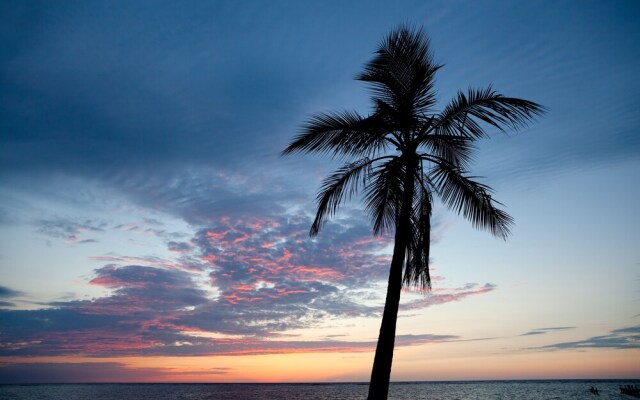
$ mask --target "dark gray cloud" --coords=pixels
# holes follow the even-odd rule
[[[0,286],[0,307],[14,307],[15,303],[2,299],[11,299],[15,297],[22,296],[24,293],[9,288],[4,286]]]
[[[526,336],[541,335],[546,333],[548,332],[543,331],[539,331],[533,330],[535,331],[530,331],[526,333],[519,335],[522,336]]]
[[[540,328],[536,328],[530,331],[520,335],[521,336],[525,336],[538,335],[545,334],[550,332],[568,330],[574,329],[577,327],[562,326],[564,327],[552,327]]]
[[[596,348],[627,349],[640,349],[640,326],[636,326],[634,327],[629,327],[612,330],[609,334],[601,336],[595,336],[588,339],[578,341],[557,343],[541,347],[541,349],[546,349],[561,350],[572,349],[577,350],[581,349]]]
[[[230,7],[221,4],[195,3],[188,7],[177,7],[171,3],[153,4],[136,3],[114,8],[108,1],[54,7],[46,3],[3,5],[2,11],[6,23],[2,38],[1,69],[2,90],[0,128],[3,134],[2,164],[11,169],[54,169],[94,176],[130,168],[146,170],[185,162],[212,165],[240,164],[265,151],[277,153],[272,138],[284,129],[293,129],[293,115],[300,113],[300,96],[307,93],[304,89],[318,83],[308,79],[311,71],[300,71],[300,60],[282,69],[284,60],[299,60],[312,50],[292,42],[287,30],[265,20],[255,22],[271,32],[267,36],[255,26],[252,31],[242,24],[227,24],[230,17],[243,19],[246,13],[273,17],[274,21],[284,18],[272,7],[258,3]],[[316,79],[330,81],[329,70],[320,76],[316,70]],[[245,150],[241,152],[229,152],[229,148]],[[155,17],[148,19],[150,6]]]
[[[85,239],[81,239],[80,235],[87,233],[100,233],[105,231],[107,224],[103,222],[97,222],[89,220],[84,220],[76,221],[66,218],[57,218],[59,219],[39,220],[34,223],[38,232],[53,238],[62,239],[71,243],[93,243],[98,241],[91,238]]]
[[[171,251],[181,253],[190,251],[192,248],[191,244],[184,242],[169,241],[167,244],[168,249]]]
[[[287,205],[309,200],[311,193],[303,196],[297,193],[296,185],[283,185],[279,178],[271,176],[262,169],[248,173],[234,172],[227,169],[202,169],[196,170],[182,170],[170,171],[158,176],[150,176],[145,173],[139,174],[126,174],[121,178],[113,178],[107,183],[124,193],[129,200],[143,207],[149,207],[178,217],[198,227],[218,220],[222,216],[245,217],[265,217],[284,214],[287,210]],[[295,183],[298,179],[293,179],[290,183]]]
[[[125,297],[132,302],[131,306],[158,310],[161,303],[145,304],[141,302],[153,299],[158,293],[162,293],[162,301],[170,307],[186,305],[196,305],[204,300],[206,293],[202,290],[195,289],[190,276],[178,270],[170,270],[144,266],[132,265],[124,267],[117,267],[111,264],[95,270],[97,276],[88,284],[116,289],[114,297]],[[82,306],[82,302],[66,304],[75,308]]]
[[[61,362],[59,363],[3,363],[0,367],[0,384],[33,383],[89,383],[138,382],[152,380],[160,381],[170,376],[174,378],[186,373],[181,371],[175,371],[170,368],[138,368],[130,367],[122,363],[112,362],[97,362],[69,363]],[[190,375],[200,374],[215,375],[224,374],[230,371],[225,368],[214,368],[207,371],[186,371]]]
[[[19,296],[23,295],[23,293],[4,286],[0,286],[0,298],[10,298]]]
[[[500,26],[507,12],[512,20],[536,14],[536,24],[522,24],[508,34],[525,48],[546,42],[544,57],[535,52],[514,51],[506,41],[447,47],[446,42],[470,22],[455,15],[445,24],[432,17],[434,11],[417,2],[401,7],[383,3],[367,11],[366,24],[353,24],[353,15],[363,14],[357,4],[345,5],[338,16],[330,4],[315,4],[244,2],[240,4],[195,2],[184,8],[168,2],[153,3],[137,2],[117,7],[105,1],[54,6],[46,2],[6,2],[0,5],[3,18],[0,52],[0,162],[4,176],[23,176],[38,171],[47,176],[59,171],[117,185],[117,178],[139,173],[142,181],[188,167],[207,167],[245,172],[278,164],[277,155],[308,113],[349,107],[367,111],[364,87],[351,78],[372,55],[377,39],[409,15],[417,21],[428,20],[438,60],[447,63],[447,73],[440,82],[444,98],[469,85],[485,85],[497,79],[497,89],[534,99],[552,109],[533,134],[491,144],[497,150],[492,160],[504,171],[560,169],[572,165],[637,156],[640,150],[638,93],[640,82],[633,72],[639,55],[631,34],[639,29],[629,23],[629,15],[638,15],[637,6],[623,12],[612,6],[599,5],[608,22],[619,29],[605,31],[617,45],[606,46],[590,22],[568,31],[559,11],[533,4],[522,7],[500,7],[500,13],[488,12],[481,5],[470,5],[468,12],[482,14],[484,23],[471,31]],[[599,95],[570,96],[597,83]],[[469,56],[483,68],[471,71],[467,68]],[[343,28],[328,30],[317,22],[324,20]],[[607,83],[598,78],[605,68],[610,72]],[[577,17],[588,21],[592,15],[581,10]],[[549,28],[539,32],[540,23]],[[505,168],[506,163],[520,168]]]

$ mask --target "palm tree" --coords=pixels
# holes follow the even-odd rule
[[[429,267],[431,217],[435,193],[446,206],[470,220],[473,225],[503,239],[507,239],[513,219],[497,207],[490,188],[474,180],[467,171],[475,149],[474,141],[487,136],[486,127],[502,130],[519,128],[544,111],[543,107],[530,101],[502,96],[491,88],[461,92],[440,111],[435,111],[436,97],[434,89],[434,75],[441,66],[434,63],[429,41],[423,31],[401,26],[384,38],[373,58],[355,79],[368,83],[372,93],[373,111],[368,117],[355,112],[320,113],[311,117],[283,153],[318,153],[345,160],[346,164],[325,179],[317,197],[317,212],[310,231],[312,237],[317,235],[327,218],[335,213],[342,202],[361,192],[366,210],[371,215],[374,235],[393,233],[395,239],[389,274],[386,299],[369,388],[369,400],[387,398],[393,355],[398,308],[403,285],[427,291],[431,286]]]

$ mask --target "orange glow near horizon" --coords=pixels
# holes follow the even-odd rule
[[[119,357],[111,358],[63,357],[1,358],[0,362],[33,363],[117,363],[127,370],[134,372],[146,371],[145,378],[126,380],[130,382],[169,382],[216,383],[235,382],[239,383],[316,382],[351,382],[368,380],[374,352],[344,353],[308,353],[262,355],[183,357]],[[433,346],[418,346],[410,348],[401,348],[396,351],[392,381],[502,380],[515,379],[636,378],[640,375],[640,350],[625,351],[613,350],[561,351],[447,356],[440,350],[432,352]],[[114,381],[108,375],[99,381]]]

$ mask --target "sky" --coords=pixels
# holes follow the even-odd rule
[[[474,230],[470,223],[440,205],[433,211],[432,292],[402,292],[392,381],[576,378],[640,378],[640,180],[640,46],[639,1],[332,1],[246,1],[132,1],[1,2],[0,36],[0,382],[299,382],[368,381],[383,306],[392,242],[391,237],[376,237],[358,199],[348,203],[314,240],[309,238],[317,191],[323,178],[339,165],[333,160],[311,155],[279,155],[313,113],[345,110],[372,111],[366,86],[354,79],[384,36],[402,23],[423,28],[431,39],[435,60],[444,65],[435,78],[441,108],[461,89],[492,87],[500,93],[541,103],[549,112],[518,132],[494,133],[480,144],[473,169],[515,220],[514,232],[506,242]]]

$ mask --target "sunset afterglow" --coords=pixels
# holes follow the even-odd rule
[[[368,382],[384,304],[394,237],[372,235],[371,222],[356,194],[314,239],[309,236],[321,180],[344,160],[293,154],[283,158],[280,153],[312,113],[354,109],[366,115],[371,106],[366,86],[353,79],[390,29],[402,23],[423,27],[430,37],[436,62],[444,64],[436,77],[438,99],[451,99],[459,89],[493,86],[508,95],[533,100],[549,109],[545,116],[516,132],[491,131],[491,139],[480,141],[473,173],[495,190],[495,196],[516,221],[506,242],[490,236],[437,202],[432,215],[431,237],[432,291],[403,290],[399,312],[392,381],[607,378],[640,378],[640,133],[639,2],[448,2],[431,1],[311,2],[250,0],[237,2],[18,2],[1,4],[0,121],[0,383],[45,382]]]

